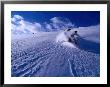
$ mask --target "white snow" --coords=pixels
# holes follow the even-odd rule
[[[89,29],[90,34],[85,31],[87,30],[79,29],[78,33],[82,36],[80,37],[86,36],[86,38],[82,39],[83,38],[79,39],[80,44],[78,49],[71,43],[68,42],[68,37],[63,34],[65,33],[61,31],[59,32],[41,32],[34,34],[17,36],[15,35],[14,39],[12,34],[11,53],[11,75],[14,77],[18,77],[22,76],[27,77],[33,77],[37,76],[44,77],[73,77],[71,76],[80,77],[91,77],[91,76],[95,77],[100,76],[100,53],[93,47],[96,47],[100,45],[96,43],[99,42],[97,40],[93,40],[91,39],[92,35],[96,34],[95,32],[97,31]],[[98,33],[97,34],[98,37],[96,37],[93,39],[99,38]],[[20,37],[17,39],[15,38]]]
[[[63,42],[62,45],[65,46],[73,48],[77,48],[75,45],[69,42]]]
[[[63,31],[61,32],[60,32],[56,38],[56,42],[63,43],[63,42],[67,42],[68,40],[67,36],[65,35]]]
[[[69,35],[67,36],[66,34],[65,36],[65,31],[63,31],[59,33],[56,38],[56,43],[58,43],[64,46],[75,48],[76,48],[75,45],[71,44],[73,43],[68,42],[68,40]]]

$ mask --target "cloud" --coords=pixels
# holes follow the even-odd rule
[[[40,23],[36,22],[33,23],[25,20],[22,16],[18,15],[14,15],[11,19],[11,29],[13,34],[25,34],[23,33],[27,34],[32,33],[36,33],[40,31],[46,31],[44,32],[55,31],[62,30],[70,27],[74,27],[74,23],[73,25],[72,23],[69,19],[61,17],[54,17],[50,19],[43,23],[42,22],[42,26]]]
[[[69,19],[61,17],[54,17],[50,19],[51,22],[53,27],[59,30],[60,29],[61,30],[62,29],[69,28],[73,28],[74,27],[74,23],[73,25],[72,23]]]
[[[48,31],[53,31],[52,26],[51,24],[45,23],[45,29]]]
[[[70,20],[66,18],[60,17],[54,17],[50,19],[53,23],[66,23],[70,22]]]
[[[14,15],[11,19],[12,22],[16,22],[22,20],[24,20],[22,19],[24,18],[19,15]]]
[[[22,16],[18,15],[14,15],[11,19],[11,25],[12,33],[18,34],[29,33],[34,33],[32,32],[37,33],[40,29],[41,31],[41,26],[42,28],[41,24],[36,22],[34,23],[29,22],[25,20],[24,19]]]
[[[47,32],[51,31],[55,31],[64,30],[68,28],[74,28],[75,27],[73,23],[68,19],[63,17],[54,17],[50,19],[43,23],[42,24],[42,30]]]
[[[46,31],[55,31],[64,30],[68,28],[73,28],[74,27],[74,23],[73,25],[72,23],[69,19],[61,17],[54,17],[50,19],[49,20],[48,22],[44,22],[44,25],[41,26],[43,26],[43,30]]]
[[[18,15],[14,15],[11,19],[11,30],[13,34],[25,34],[23,33],[27,34],[32,33],[36,33],[40,31],[48,32],[53,31],[66,30],[64,29],[71,28],[75,28],[75,26],[68,18],[60,17],[54,17],[50,19],[45,22],[42,23],[42,26],[40,23],[36,22],[33,23],[25,20],[22,16]],[[85,29],[87,32],[88,28],[93,30],[96,29],[94,28],[99,29],[99,25],[96,27],[97,26],[93,27],[95,26],[87,27],[80,27],[76,29],[83,29],[81,30]],[[89,31],[88,33],[90,33]]]

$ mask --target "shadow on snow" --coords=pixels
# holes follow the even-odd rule
[[[98,43],[93,42],[82,38],[78,38],[78,47],[83,50],[90,52],[91,52],[99,54],[100,52],[100,44]]]

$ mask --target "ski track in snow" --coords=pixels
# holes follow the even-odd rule
[[[31,35],[31,36],[24,39],[12,39],[11,48],[11,73],[12,77],[50,77],[88,77],[98,77],[100,74],[100,55],[96,53],[86,51],[82,49],[71,48],[60,44],[55,42],[55,39],[57,35],[57,33],[53,33],[51,34],[43,34],[39,36],[37,35]]]

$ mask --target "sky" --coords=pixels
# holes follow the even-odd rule
[[[14,33],[26,33],[42,31],[47,31],[45,32],[52,31],[56,31],[61,30],[67,28],[81,27],[85,27],[99,25],[100,23],[100,12],[98,11],[12,11],[11,14],[11,19],[12,31],[14,31]]]

